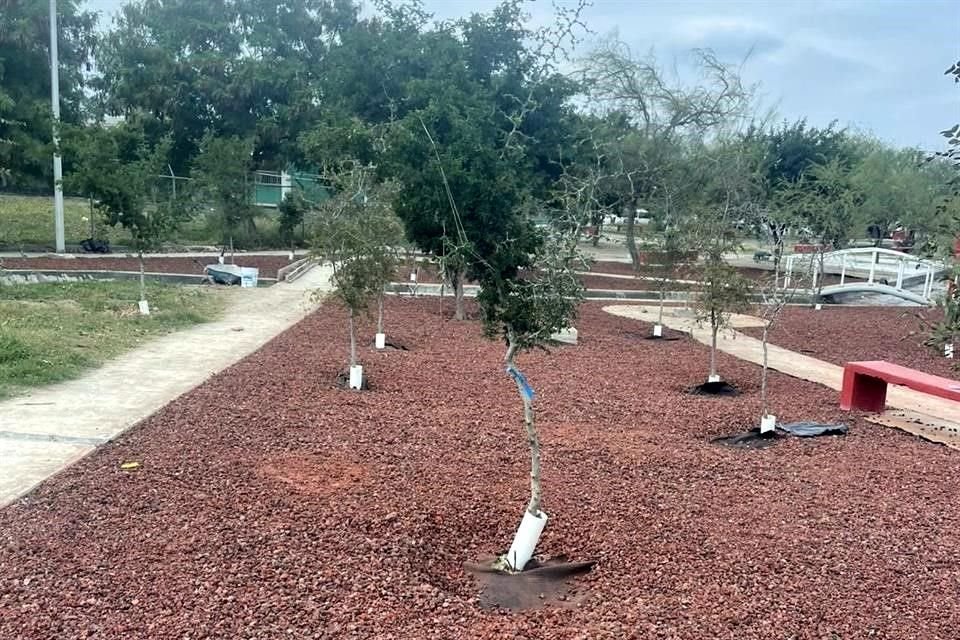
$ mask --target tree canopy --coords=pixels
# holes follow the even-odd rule
[[[10,187],[25,191],[52,191],[52,129],[48,2],[6,2],[0,4],[0,166],[4,180]],[[80,125],[87,112],[87,73],[90,69],[97,38],[95,32],[96,14],[79,9],[82,3],[77,0],[61,0],[58,5],[60,97],[61,121],[66,124]]]

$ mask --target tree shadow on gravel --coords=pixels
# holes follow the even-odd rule
[[[740,395],[739,389],[727,382],[723,381],[707,382],[693,386],[686,390],[688,394],[698,396],[713,396],[728,397]]]
[[[335,382],[336,387],[343,390],[358,391],[354,389],[351,389],[349,383],[350,377],[349,370],[338,372],[334,382]],[[360,391],[367,391],[371,390],[368,376],[364,373],[361,380],[361,387]]]
[[[771,431],[761,434],[758,427],[742,433],[717,437],[710,440],[711,443],[735,449],[744,449],[748,450],[763,449],[773,446],[776,442],[787,437],[774,431]]]
[[[581,597],[570,598],[571,588],[570,581],[577,576],[585,574],[593,568],[596,561],[571,562],[562,556],[541,562],[533,558],[521,573],[508,573],[492,568],[495,557],[476,563],[465,563],[464,568],[476,581],[480,587],[479,604],[482,609],[506,609],[514,612],[539,608],[547,604],[564,605],[568,606],[579,601]]]
[[[375,341],[371,341],[368,346],[372,349],[379,351],[389,350],[406,351],[411,350],[405,345],[403,343],[386,340],[384,344],[384,348],[377,350],[375,345]]]
[[[681,340],[687,334],[671,330],[665,328],[662,336],[654,336],[652,332],[638,331],[622,331],[620,337],[632,341],[648,341],[654,343],[663,343],[677,341]]]

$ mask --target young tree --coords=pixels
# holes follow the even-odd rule
[[[698,321],[708,322],[711,330],[711,342],[709,366],[708,383],[716,383],[721,381],[717,368],[717,340],[719,332],[729,326],[730,314],[746,309],[749,301],[749,281],[745,278],[733,267],[726,263],[723,256],[727,249],[734,246],[726,241],[709,241],[704,247],[703,263],[700,274],[703,288],[697,299],[695,309]]]
[[[491,337],[501,337],[506,345],[505,361],[506,371],[515,381],[523,406],[524,424],[531,458],[530,497],[523,520],[509,551],[499,562],[500,568],[521,571],[531,557],[547,517],[541,510],[542,493],[539,434],[536,427],[533,390],[517,366],[516,357],[523,351],[550,343],[552,334],[570,326],[584,291],[575,271],[583,269],[586,261],[576,248],[583,224],[569,218],[554,221],[538,242],[533,254],[515,262],[503,271],[489,270],[482,280],[478,298],[486,334]]]
[[[279,228],[279,234],[282,241],[290,247],[291,253],[294,249],[296,228],[304,224],[305,214],[309,207],[302,194],[298,191],[292,191],[286,195],[278,206]]]
[[[688,264],[690,256],[690,231],[686,220],[678,220],[667,224],[660,234],[656,257],[658,274],[656,283],[658,294],[658,313],[657,320],[654,330],[654,337],[662,337],[663,318],[667,288],[681,273],[681,267]]]
[[[753,176],[742,150],[735,141],[723,140],[715,143],[712,149],[701,150],[701,162],[705,172],[702,177],[703,201],[697,210],[693,234],[695,245],[701,257],[700,280],[703,288],[696,302],[695,312],[699,322],[709,322],[711,333],[710,363],[707,385],[721,382],[716,363],[718,333],[728,326],[731,314],[743,310],[749,302],[750,286],[748,280],[726,261],[726,256],[738,250],[740,246],[734,222],[742,217],[741,213],[751,206],[755,195]]]
[[[775,260],[771,274],[756,284],[755,289],[761,296],[760,317],[763,322],[761,338],[762,359],[761,374],[761,433],[771,430],[775,427],[775,416],[771,414],[768,386],[769,368],[768,364],[769,336],[787,306],[806,285],[807,278],[802,274],[795,274],[788,285],[782,279],[781,263]]]
[[[69,183],[72,188],[93,198],[95,209],[101,213],[110,226],[120,225],[129,232],[139,259],[141,313],[149,313],[146,297],[144,252],[158,248],[193,212],[187,197],[155,203],[152,196],[158,177],[165,166],[170,147],[168,140],[151,148],[147,144],[142,130],[122,124],[109,128],[96,126],[73,132],[67,140],[72,147],[77,166]]]
[[[313,252],[321,258],[331,262],[334,272],[332,279],[334,295],[348,310],[349,342],[349,359],[351,387],[362,388],[362,371],[357,354],[356,320],[368,311],[373,300],[379,300],[381,312],[378,318],[378,327],[382,333],[382,299],[384,288],[395,272],[397,261],[397,246],[388,244],[403,234],[390,205],[392,190],[390,186],[365,186],[365,172],[360,168],[351,174],[342,176],[338,184],[339,192],[330,199],[317,205],[317,219],[314,231]]]
[[[242,227],[250,233],[254,230],[256,207],[251,203],[250,182],[253,147],[251,140],[234,137],[221,138],[208,133],[200,144],[200,153],[194,162],[194,171],[199,187],[216,209],[224,246],[229,248],[231,264],[234,260],[234,237]]]

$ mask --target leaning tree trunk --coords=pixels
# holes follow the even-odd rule
[[[381,291],[378,298],[378,312],[377,333],[384,333],[383,327],[384,325],[383,321],[384,309],[384,293],[385,292]]]
[[[231,233],[229,238],[230,254],[230,260],[231,264],[235,264],[235,260],[234,243],[233,234]]]
[[[779,268],[782,258],[784,246],[784,232],[782,228],[773,232],[774,240],[773,263],[775,271]]]
[[[454,290],[455,302],[455,313],[454,318],[457,320],[465,320],[464,297],[464,287],[463,282],[464,274],[462,270],[456,270],[450,276],[452,285]]]
[[[541,481],[540,443],[538,433],[536,429],[533,401],[520,373],[516,368],[514,360],[518,347],[516,341],[511,337],[505,359],[508,371],[514,378],[523,403],[525,428],[531,457],[530,488],[531,495],[527,510],[533,515],[539,517],[542,493]]]
[[[355,315],[354,311],[351,307],[349,310],[349,327],[350,349],[350,366],[356,366],[357,364],[356,344],[355,321]]]
[[[138,250],[138,255],[140,271],[139,281],[140,289],[140,300],[142,301],[146,300],[145,281],[145,266],[142,248]]]
[[[818,249],[818,255],[816,271],[816,279],[817,283],[814,304],[821,302],[822,290],[823,289],[825,261],[824,252],[821,245]]]
[[[664,282],[660,289],[659,296],[659,300],[658,315],[657,324],[661,325],[663,324],[663,320],[665,301],[665,293],[666,283]]]
[[[657,324],[663,325],[663,318],[665,302],[665,293],[670,277],[674,275],[673,260],[663,257],[664,263],[662,275],[660,282],[658,314]]]
[[[632,265],[635,271],[639,271],[640,267],[640,258],[636,243],[635,233],[636,203],[627,210],[625,222],[626,242]]]

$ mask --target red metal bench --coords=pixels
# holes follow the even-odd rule
[[[845,410],[856,409],[874,412],[881,412],[885,410],[887,383],[898,384],[928,394],[960,402],[960,381],[944,378],[883,361],[846,362],[843,378],[840,405]]]

